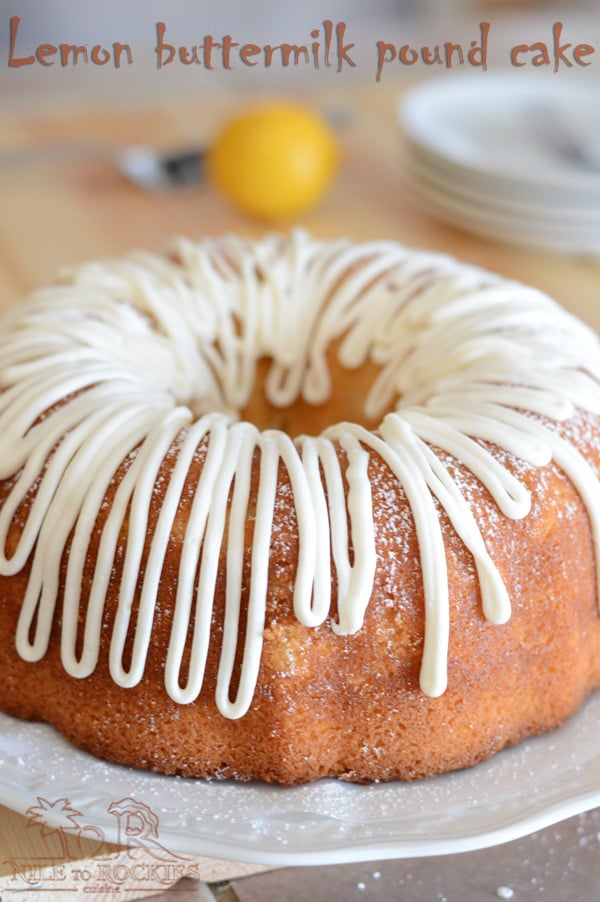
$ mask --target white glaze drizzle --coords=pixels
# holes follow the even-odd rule
[[[292,604],[298,621],[312,628],[327,622],[341,636],[361,629],[378,565],[369,460],[378,454],[399,480],[413,515],[422,566],[426,619],[421,678],[422,691],[435,697],[446,690],[449,608],[446,552],[436,504],[442,508],[474,560],[486,619],[503,624],[510,616],[510,599],[472,510],[442,457],[445,453],[463,463],[487,489],[506,518],[525,518],[531,505],[527,489],[486,447],[487,441],[539,468],[554,459],[578,489],[588,510],[596,549],[600,548],[600,485],[582,455],[546,423],[567,421],[578,408],[600,413],[600,354],[595,334],[541,293],[440,256],[412,251],[392,243],[318,243],[299,231],[288,240],[272,237],[253,244],[233,237],[214,242],[176,241],[172,257],[137,254],[120,261],[80,266],[66,275],[63,284],[39,292],[4,316],[0,338],[0,479],[15,478],[0,515],[0,574],[15,575],[31,558],[31,572],[16,634],[17,651],[27,661],[38,661],[47,651],[57,601],[61,567],[70,536],[61,632],[62,665],[75,677],[88,676],[97,666],[106,592],[117,560],[120,564],[119,602],[110,644],[110,675],[122,687],[137,685],[144,673],[167,546],[194,458],[202,447],[203,463],[183,537],[165,673],[166,692],[178,703],[191,703],[203,688],[220,555],[225,543],[225,612],[215,703],[226,718],[242,717],[252,703],[261,659],[279,467],[288,472],[298,533],[298,559]],[[335,339],[341,365],[354,368],[371,359],[381,369],[364,402],[365,416],[382,418],[375,433],[353,423],[337,423],[320,435],[297,438],[235,420],[251,395],[258,358],[271,358],[265,391],[272,404],[323,403],[332,392],[326,354]],[[246,524],[254,466],[258,470],[244,645],[235,698],[230,698],[240,627]],[[80,599],[83,567],[106,490],[125,459],[130,458],[102,530],[89,597]],[[153,494],[167,452],[174,462],[154,529],[148,531]],[[35,496],[15,549],[7,555],[7,533],[26,495],[35,488]],[[140,589],[138,582],[147,533],[150,540]],[[190,640],[189,663],[184,683],[181,663]],[[136,622],[130,621],[138,588]],[[124,525],[128,542],[120,548]]]

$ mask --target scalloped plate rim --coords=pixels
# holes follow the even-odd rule
[[[505,750],[474,768],[411,784],[380,784],[375,787],[362,787],[328,780],[293,788],[185,780],[103,762],[72,746],[49,725],[24,722],[0,713],[0,803],[23,815],[41,794],[39,782],[45,775],[44,795],[62,798],[74,793],[75,804],[84,809],[86,823],[106,831],[106,839],[115,842],[117,835],[109,814],[97,810],[98,804],[114,801],[118,784],[131,777],[151,797],[170,801],[171,808],[161,808],[160,841],[179,853],[264,865],[299,866],[441,855],[477,850],[515,840],[600,805],[600,744],[595,744],[600,735],[600,690],[561,728]],[[244,799],[244,793],[260,802],[260,814],[234,810],[230,815],[195,816],[197,829],[190,825],[190,812],[174,808],[174,798],[181,789],[192,790],[202,798]],[[34,767],[30,774],[23,768],[5,766],[11,744],[22,743],[22,758],[36,751],[40,733],[48,749],[66,763],[62,776],[51,779]],[[410,813],[385,815],[385,805],[410,800],[419,802],[420,795],[432,806],[424,814],[421,824],[446,819],[450,834],[441,823],[438,833],[423,835]],[[372,805],[370,818],[360,820],[327,809],[329,795],[336,801]],[[535,785],[535,761],[549,761],[552,753],[556,777]],[[304,810],[293,800],[307,797],[326,807],[323,811]],[[467,804],[460,797],[471,788],[483,798]],[[78,799],[92,794],[91,811]],[[511,778],[517,781],[511,791],[502,784]],[[268,806],[270,799],[283,804],[283,810]],[[452,805],[443,803],[443,795],[456,800]],[[87,784],[86,762],[92,777],[91,785]],[[265,836],[257,829],[257,822],[267,828]],[[102,774],[102,782],[93,779],[96,772]],[[518,805],[519,795],[524,794],[523,806]],[[81,767],[86,780],[77,776]],[[51,814],[46,823],[53,825]]]

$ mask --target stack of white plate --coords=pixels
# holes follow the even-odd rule
[[[598,91],[590,84],[517,71],[503,73],[477,72],[466,76],[449,73],[443,78],[426,82],[411,91],[402,104],[400,114],[406,138],[406,163],[423,200],[433,214],[459,227],[493,239],[565,252],[592,254],[600,252],[600,115],[598,111]],[[558,147],[552,128],[575,143],[586,153],[585,163]]]

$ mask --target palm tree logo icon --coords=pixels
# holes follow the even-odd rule
[[[102,880],[118,887],[133,874],[137,881],[155,882],[160,886],[169,884],[183,876],[198,876],[195,862],[190,856],[173,853],[159,841],[159,819],[149,806],[131,797],[124,797],[109,804],[105,810],[117,820],[117,838],[108,841],[103,830],[86,822],[84,814],[72,805],[69,799],[62,797],[53,801],[37,796],[36,803],[26,810],[27,828],[39,830],[47,853],[42,855],[9,859],[6,863],[12,867],[14,877],[20,876],[29,886],[38,885],[41,880],[62,881],[90,879],[96,874],[101,876]],[[92,861],[96,870],[90,870]],[[81,861],[87,865],[82,870]]]
[[[92,855],[98,854],[106,843],[103,831],[96,827],[81,823],[84,814],[72,807],[69,800],[65,798],[60,798],[52,802],[37,796],[37,805],[31,806],[26,812],[28,829],[35,827],[40,828],[43,838],[56,837],[60,845],[60,858],[64,861],[74,860],[82,855],[81,840],[90,840],[97,845],[97,849],[92,849]]]

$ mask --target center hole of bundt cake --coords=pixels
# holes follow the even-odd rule
[[[365,402],[370,389],[380,370],[377,365],[368,361],[358,368],[350,369],[343,367],[335,357],[328,362],[331,379],[331,396],[322,404],[310,404],[301,397],[295,399],[293,403],[285,407],[276,406],[268,400],[264,386],[271,361],[264,359],[258,361],[254,389],[249,401],[240,412],[241,419],[249,421],[261,430],[276,429],[285,432],[292,438],[302,434],[317,435],[330,426],[342,421],[352,422],[374,430],[381,422],[381,417],[368,417],[365,412]]]

